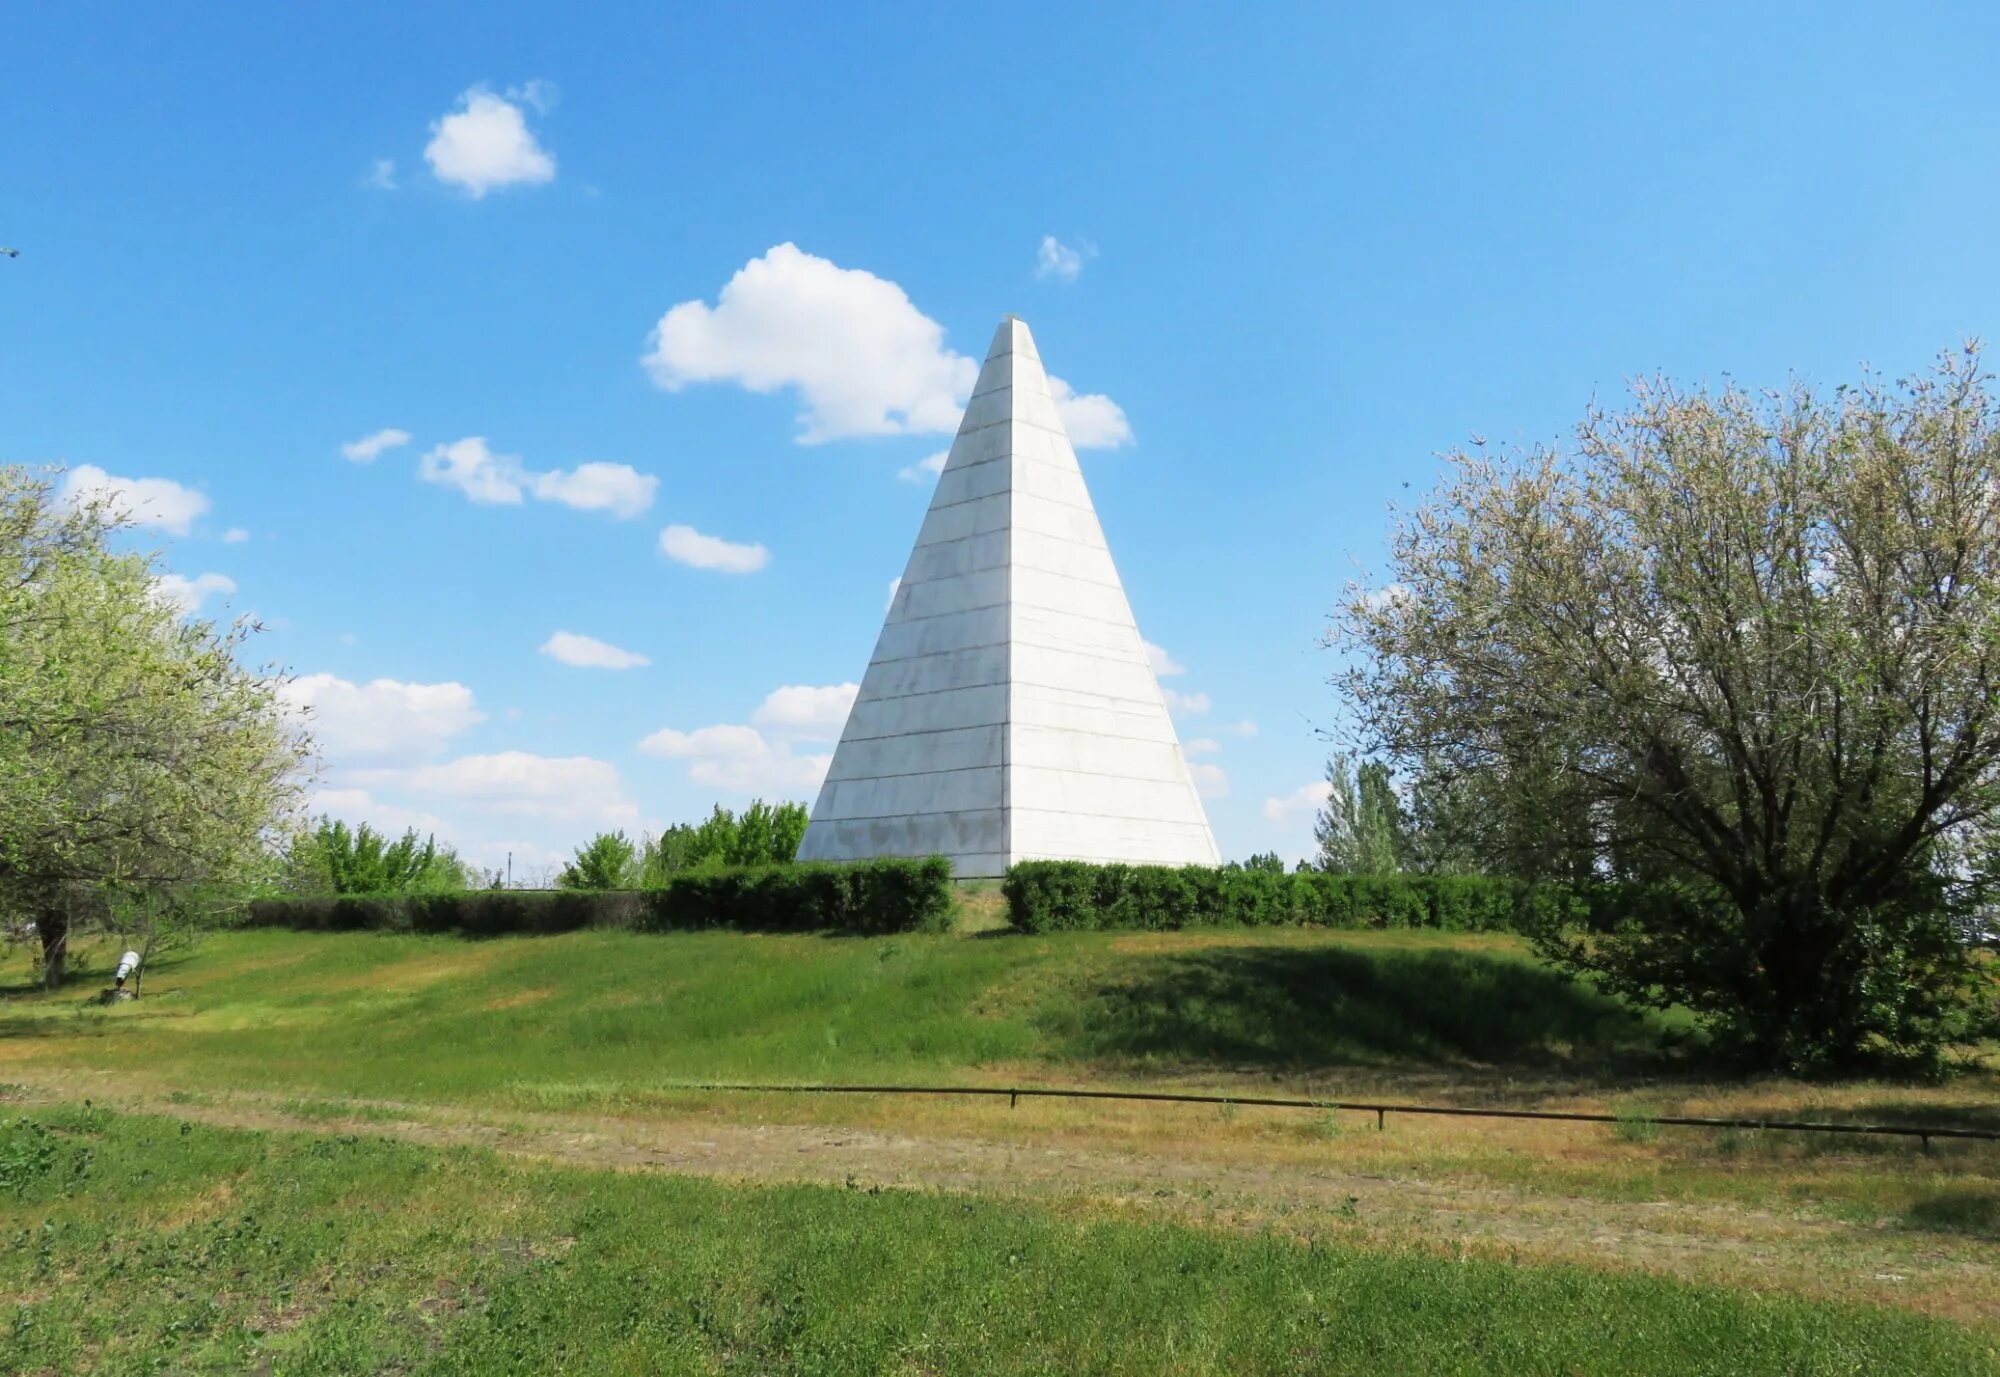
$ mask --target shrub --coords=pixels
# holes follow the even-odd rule
[[[1010,866],[1004,886],[1013,925],[1027,932],[1097,929],[1170,929],[1198,926],[1296,926],[1534,932],[1562,922],[1585,922],[1610,909],[1616,891],[1596,894],[1482,876],[1391,875],[1365,876],[1304,872],[1285,874],[1261,869],[1108,865],[1074,861],[1029,861]]]
[[[761,931],[823,931],[879,933],[943,930],[952,914],[951,868],[945,858],[923,860],[884,859],[847,864],[803,864],[705,868],[672,877],[657,887],[641,891],[497,890],[444,894],[335,895],[259,900],[249,905],[246,924],[330,931],[367,930],[457,934],[476,937],[567,932],[596,926],[648,931],[721,928]]]
[[[677,875],[645,893],[645,927],[658,930],[717,927],[764,931],[827,931],[877,933],[942,930],[949,924],[952,906],[950,862],[940,856],[922,860],[883,859],[847,864],[804,863],[699,870]]]

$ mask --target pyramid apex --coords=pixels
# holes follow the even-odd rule
[[[1038,357],[1033,337],[1025,321],[1015,314],[1008,313],[1003,315],[995,334],[987,356],[989,360],[1002,355],[1012,353],[1022,353]]]

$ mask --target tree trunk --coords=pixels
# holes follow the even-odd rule
[[[50,909],[37,916],[37,927],[42,947],[43,978],[45,989],[53,990],[61,984],[66,976],[68,951],[67,946],[70,925],[68,912],[60,909]]]

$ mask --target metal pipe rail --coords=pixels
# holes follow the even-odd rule
[[[1578,1111],[1490,1109],[1398,1103],[1166,1092],[1148,1092],[1032,1087],[764,1084],[736,1083],[694,1083],[672,1088],[695,1091],[795,1094],[848,1094],[1007,1097],[1012,1107],[1025,1097],[1221,1105],[1375,1113],[1380,1131],[1389,1113],[1436,1116],[1763,1130],[1918,1138],[1926,1150],[1933,1138],[1988,1141],[2000,1141],[2000,1130],[1939,1126],[1824,1123],[1804,1121],[1692,1116],[1626,1116]]]

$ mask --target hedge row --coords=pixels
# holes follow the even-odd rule
[[[475,891],[428,895],[354,895],[260,900],[249,905],[249,925],[319,930],[372,930],[485,936],[558,933],[596,927],[659,931],[723,927],[759,931],[825,931],[875,933],[942,930],[953,913],[950,862],[936,856],[925,860],[884,859],[848,864],[794,864],[727,868],[680,873],[658,887],[637,891]]]
[[[1581,918],[1593,899],[1568,890],[1491,877],[1408,875],[1366,876],[1316,873],[1280,873],[1200,867],[1104,865],[1073,861],[1029,861],[1010,866],[1003,885],[1013,926],[1027,932],[1094,929],[1173,929],[1204,926],[1298,926],[1529,932],[1556,920]]]

